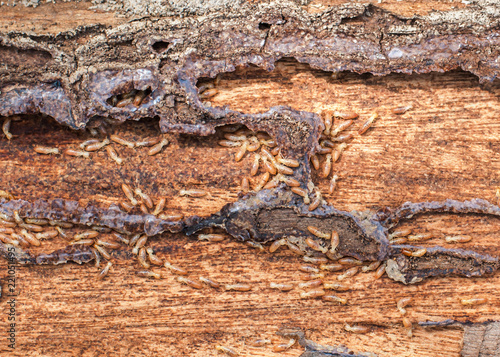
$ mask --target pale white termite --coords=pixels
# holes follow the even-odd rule
[[[305,241],[306,244],[312,249],[319,252],[326,253],[328,250],[328,248],[324,247],[318,242],[310,237],[307,237]]]
[[[266,346],[266,345],[271,343],[271,340],[268,339],[258,338],[248,343],[253,347],[262,347]]]
[[[220,288],[221,284],[211,279],[205,277],[201,277],[200,275],[199,280],[202,282],[206,284],[215,289],[216,289]]]
[[[146,249],[143,247],[139,249],[137,253],[137,258],[139,262],[142,266],[143,268],[148,269],[150,268],[150,265],[148,261],[147,263],[147,256]]]
[[[180,196],[186,196],[190,197],[197,198],[203,197],[207,195],[207,192],[202,190],[196,189],[193,189],[189,190],[180,190],[179,193]]]
[[[101,239],[97,239],[96,242],[100,246],[112,249],[117,249],[121,248],[121,244],[119,242],[113,241],[109,241]]]
[[[273,347],[273,351],[276,352],[282,352],[287,350],[291,348],[296,342],[296,340],[294,339],[290,339],[289,342],[276,345]]]
[[[270,282],[270,283],[269,287],[272,289],[277,289],[284,292],[292,290],[294,287],[294,285],[290,283],[280,283]]]
[[[135,143],[132,142],[122,138],[118,136],[113,134],[114,135],[110,135],[110,140],[115,142],[119,144],[130,148],[134,148],[135,147]]]
[[[40,154],[46,154],[44,155],[53,154],[58,154],[60,153],[58,148],[41,146],[36,146],[32,149],[37,153]]]
[[[79,150],[67,149],[64,153],[69,156],[80,157],[89,158],[90,156],[89,152]]]
[[[252,164],[250,172],[251,176],[255,176],[258,172],[259,168],[259,163],[261,158],[259,154],[257,154],[254,156],[254,160]]]
[[[250,284],[241,283],[238,283],[234,284],[227,284],[224,286],[225,290],[239,291],[242,292],[250,291],[252,288]]]
[[[29,244],[36,246],[40,246],[41,244],[41,243],[35,236],[30,233],[25,229],[23,229],[20,231],[22,236],[29,242]]]
[[[241,190],[244,192],[248,192],[250,190],[250,186],[249,181],[247,177],[243,177],[241,183]]]
[[[384,261],[375,272],[374,280],[376,280],[383,276],[386,271],[386,264]]]
[[[99,279],[103,279],[106,275],[108,275],[110,269],[112,265],[112,262],[107,262],[106,266],[104,268],[99,274]]]
[[[318,256],[304,256],[303,259],[303,261],[309,263],[321,265],[319,264],[325,264],[329,261],[328,260],[326,257]]]
[[[94,246],[93,246],[106,260],[110,260],[111,258],[111,256],[104,247],[100,246],[101,245],[94,244]]]
[[[356,325],[352,325],[352,326],[346,323],[344,326],[344,329],[349,332],[363,334],[369,332],[370,328],[366,326]]]
[[[97,151],[110,144],[110,140],[106,138],[101,142],[99,142],[92,144],[88,145],[85,147],[85,151],[90,152]]]
[[[272,253],[274,252],[280,247],[287,244],[287,243],[286,239],[282,238],[282,239],[274,241],[270,246],[269,248],[269,252]]]
[[[238,141],[225,140],[222,140],[218,141],[218,143],[220,146],[227,147],[238,147],[242,145],[242,143]]]
[[[127,198],[128,198],[133,206],[136,206],[138,203],[133,194],[133,192],[131,188],[126,184],[122,184],[121,186],[122,190]]]
[[[123,159],[119,157],[115,149],[111,146],[107,146],[106,149],[108,156],[119,165],[122,165],[123,163]]]
[[[427,232],[429,233],[422,233],[413,235],[409,235],[407,238],[408,241],[421,241],[430,239],[434,237],[433,233]]]
[[[358,135],[362,135],[367,132],[367,131],[371,126],[376,119],[378,118],[378,114],[377,113],[373,113],[369,118],[361,127],[358,131]]]
[[[328,240],[331,238],[330,234],[325,233],[321,231],[321,230],[314,226],[308,226],[307,229],[308,231],[317,237]]]
[[[300,295],[299,295],[301,299],[307,299],[321,297],[325,295],[325,291],[321,289],[312,289],[314,290],[305,291],[300,293]]]
[[[89,230],[76,234],[73,238],[74,240],[87,239],[91,239],[97,237],[99,234],[99,232],[93,230]]]
[[[333,153],[333,162],[337,162],[339,159],[344,150],[347,148],[347,144],[345,143],[341,143],[335,150]]]
[[[161,140],[161,138],[160,137],[156,137],[154,138],[147,138],[137,142],[135,142],[135,147],[147,147],[152,146],[158,144]]]
[[[62,228],[69,229],[73,227],[73,224],[68,222],[59,221],[55,221],[49,220],[49,224],[53,226],[57,226]]]
[[[163,265],[163,261],[158,257],[154,254],[153,248],[149,247],[146,250],[150,262],[154,265],[160,266]]]
[[[206,240],[212,242],[217,242],[222,241],[226,239],[226,236],[222,234],[199,234],[198,236],[198,240]]]
[[[390,241],[391,240],[394,238],[406,237],[412,233],[412,230],[409,228],[401,228],[396,230],[395,230],[391,233],[390,233],[388,237]]]
[[[231,348],[225,346],[217,345],[216,344],[215,349],[218,351],[226,354],[232,357],[235,357],[239,355],[239,353],[235,350]]]
[[[213,88],[205,90],[202,94],[201,92],[199,96],[201,100],[202,99],[207,99],[215,96],[218,92],[218,90],[214,88]]]
[[[317,155],[315,154],[313,154],[310,159],[313,166],[315,170],[319,170],[320,166],[320,163]]]
[[[137,275],[141,277],[159,279],[161,279],[161,274],[153,271],[147,270],[143,270],[141,271],[137,271],[136,274]]]
[[[159,199],[152,214],[156,216],[158,216],[163,210],[166,204],[166,198],[163,197]]]
[[[338,264],[339,263],[343,265],[358,265],[358,266],[363,264],[363,262],[357,259],[349,257],[343,257],[338,260]]]
[[[351,277],[357,274],[359,270],[359,268],[358,267],[354,267],[347,270],[342,274],[337,276],[337,280],[343,280]]]
[[[6,118],[2,126],[2,130],[7,139],[7,140],[11,140],[13,136],[10,132],[11,120],[10,118]]]
[[[349,301],[345,298],[340,297],[335,295],[331,295],[325,295],[321,298],[325,301],[333,302],[338,303],[342,305],[346,305],[348,302]]]
[[[181,213],[169,213],[171,214],[165,213],[161,213],[159,216],[160,219],[170,221],[179,221],[183,219],[184,217],[185,216]]]
[[[140,237],[135,244],[135,245],[132,251],[133,254],[138,254],[139,249],[143,248],[146,244],[148,239],[148,236],[144,234],[145,235],[141,235]]]
[[[168,145],[169,141],[167,140],[169,139],[163,138],[159,143],[151,147],[151,149],[146,153],[150,156],[152,156],[158,154],[162,150],[164,146]]]
[[[341,112],[335,111],[333,114],[334,117],[340,118],[344,120],[350,120],[357,119],[359,116],[359,114],[355,112]]]
[[[342,123],[337,127],[333,130],[331,131],[330,135],[333,137],[337,136],[339,133],[345,130],[354,123],[353,120],[349,120]]]
[[[320,264],[320,268],[321,270],[332,271],[339,271],[345,269],[345,266],[340,264],[334,263],[330,263],[332,264]]]
[[[270,179],[270,175],[269,172],[265,172],[259,179],[255,187],[254,188],[255,191],[260,191]]]
[[[245,140],[242,144],[238,150],[235,155],[235,161],[239,162],[240,161],[241,161],[247,150],[248,145],[248,141]]]
[[[447,236],[444,238],[447,243],[463,243],[468,242],[472,240],[472,238],[471,236],[463,235],[459,235],[455,236]]]
[[[410,105],[398,107],[392,109],[391,112],[394,114],[403,114],[405,113],[409,110],[413,108],[413,105],[410,104]]]
[[[197,289],[201,289],[203,288],[203,284],[200,282],[183,276],[179,276],[175,279],[179,282],[183,284],[185,284],[193,288]]]
[[[321,279],[315,279],[317,280],[312,280],[304,282],[299,283],[298,286],[300,289],[304,289],[317,288],[323,285],[323,280]]]
[[[301,250],[298,246],[288,241],[286,243],[290,251],[297,255],[302,256],[306,253],[305,252]]]
[[[133,105],[137,107],[139,107],[146,96],[146,92],[144,91],[138,91],[138,92],[135,96],[133,100]]]
[[[324,131],[325,135],[329,135],[332,125],[332,116],[331,112],[326,112],[325,115],[324,119],[325,129]]]
[[[136,188],[134,191],[135,194],[140,197],[142,201],[149,209],[153,208],[153,202],[149,195],[148,195],[141,190],[140,188]]]
[[[186,270],[182,268],[171,264],[170,262],[166,261],[164,264],[165,267],[169,269],[172,273],[179,275],[186,275],[188,274]]]
[[[486,303],[488,300],[485,298],[471,298],[467,299],[461,299],[460,301],[462,305],[466,306],[470,306],[482,304]]]
[[[54,238],[58,236],[58,232],[55,230],[49,230],[44,232],[38,233],[35,236],[39,239],[50,239]]]
[[[308,208],[309,211],[312,211],[319,207],[319,206],[321,203],[321,194],[319,190],[317,190],[315,194],[314,198]]]
[[[350,289],[350,287],[341,283],[337,282],[333,282],[329,283],[324,283],[323,286],[324,289],[339,291],[346,291]]]
[[[368,265],[362,267],[362,272],[368,272],[376,270],[380,266],[381,262],[380,261],[377,261],[373,262]]]
[[[412,299],[409,297],[405,297],[407,298],[402,298],[398,300],[397,301],[397,308],[399,312],[403,315],[407,314],[406,313],[406,311],[405,307],[410,303]]]

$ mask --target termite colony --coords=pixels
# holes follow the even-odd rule
[[[122,94],[111,96],[107,101],[108,104],[114,107],[121,108],[126,108],[127,106],[131,106],[138,107],[142,105],[147,103],[150,99],[151,89],[149,88],[146,90],[138,90],[134,89],[128,92]]]

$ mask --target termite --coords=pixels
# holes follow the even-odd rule
[[[317,208],[318,208],[321,202],[321,195],[319,190],[317,190],[315,195],[314,198],[308,208],[309,211],[313,211]]]
[[[119,157],[116,151],[113,147],[109,146],[107,146],[106,149],[108,156],[119,165],[122,165],[123,163],[123,159]]]
[[[336,138],[332,138],[333,141],[343,143],[348,141],[354,137],[355,136],[351,133],[347,133],[347,134],[340,135],[335,137]]]
[[[10,222],[0,219],[0,224],[7,228],[13,228],[17,226],[17,224],[13,222]]]
[[[57,226],[55,228],[59,234],[62,238],[67,238],[67,236],[61,227]]]
[[[7,140],[11,140],[13,136],[10,132],[11,119],[10,118],[6,118],[2,126],[2,130],[7,139]]]
[[[321,289],[312,289],[314,290],[305,291],[300,293],[300,298],[303,299],[307,299],[312,298],[321,297],[325,295],[325,291]]]
[[[383,276],[386,271],[386,263],[382,263],[379,267],[375,272],[374,280],[376,280]]]
[[[20,217],[19,211],[15,210],[13,213],[14,220],[18,225],[25,224],[24,220]]]
[[[294,285],[293,284],[281,283],[277,283],[271,282],[269,286],[272,289],[277,289],[284,292],[292,290],[294,287]]]
[[[227,147],[238,147],[242,145],[242,143],[237,141],[225,140],[222,140],[218,141],[218,143],[220,146]]]
[[[136,274],[137,275],[141,277],[159,279],[161,279],[161,274],[153,271],[147,270],[143,270],[141,271],[137,271]]]
[[[315,288],[319,287],[323,285],[323,280],[321,279],[315,279],[317,280],[312,280],[304,282],[299,283],[298,286],[299,288],[304,289]]]
[[[357,259],[349,257],[346,257],[339,259],[338,262],[339,263],[343,265],[362,265],[363,263],[363,262]]]
[[[187,278],[182,276],[179,276],[175,279],[179,282],[183,284],[185,284],[193,288],[197,289],[201,289],[203,288],[203,284],[201,282]]]
[[[316,227],[312,226],[308,226],[307,228],[310,233],[320,238],[329,240],[330,239],[330,235],[326,233],[323,232]]]
[[[407,243],[408,239],[405,237],[401,237],[399,238],[395,238],[390,240],[389,242],[392,244],[403,244]]]
[[[117,239],[124,244],[129,245],[130,241],[130,240],[124,237],[120,234],[115,232],[113,232],[113,236]]]
[[[412,323],[410,319],[406,317],[403,317],[402,322],[403,322],[403,326],[408,329],[411,329],[412,325]]]
[[[171,264],[170,262],[166,261],[164,264],[165,267],[175,274],[180,275],[186,275],[188,274],[186,270],[184,269]]]
[[[78,245],[91,246],[95,243],[93,239],[82,239],[82,240],[70,242],[69,244],[72,245]]]
[[[277,162],[275,158],[272,154],[267,148],[263,147],[261,148],[261,152],[263,156],[264,159],[264,157],[266,158],[271,162],[274,164],[277,164]]]
[[[152,214],[155,216],[158,216],[163,210],[166,204],[166,198],[163,197],[159,199]]]
[[[64,153],[69,156],[80,157],[89,158],[90,156],[89,152],[79,150],[67,149]]]
[[[325,257],[312,256],[304,256],[303,259],[303,261],[309,263],[321,265],[319,264],[326,264],[328,261],[329,260]]]
[[[273,351],[276,352],[282,352],[287,350],[291,348],[296,342],[296,340],[294,339],[290,339],[289,342],[276,345],[273,347]]]
[[[149,195],[148,195],[141,190],[140,188],[136,188],[134,191],[135,194],[141,198],[141,199],[144,203],[149,209],[153,208],[153,202]]]
[[[272,253],[273,253],[280,247],[287,244],[287,243],[286,239],[282,238],[282,239],[274,241],[270,246],[269,248],[269,252]]]
[[[202,190],[194,189],[190,190],[180,190],[179,193],[180,196],[186,196],[195,198],[199,198],[203,197],[207,195],[207,192]]]
[[[369,327],[358,325],[352,325],[352,326],[346,323],[344,326],[345,331],[362,334],[369,332]]]
[[[46,225],[49,223],[47,219],[30,218],[26,218],[25,221],[28,224],[33,224],[41,226]]]
[[[306,253],[305,252],[301,250],[298,246],[288,241],[286,243],[290,251],[297,255],[302,256]]]
[[[328,248],[324,247],[321,245],[315,240],[309,237],[307,239],[306,237],[305,243],[312,249],[316,251],[321,251],[319,252],[326,253],[328,250]]]
[[[422,248],[417,250],[416,250],[411,253],[411,256],[414,257],[421,257],[427,253],[427,249],[426,248]]]
[[[338,234],[337,232],[333,230],[331,233],[330,240],[331,238],[331,243],[330,250],[329,250],[331,254],[334,254],[337,248],[340,243],[340,239]]]
[[[342,123],[337,127],[333,130],[331,131],[330,135],[333,137],[337,136],[338,134],[346,129],[354,123],[353,120],[349,120]],[[332,139],[335,140],[335,138]]]
[[[241,161],[247,150],[248,142],[249,141],[244,141],[238,150],[235,155],[235,161],[239,162],[240,161]]]
[[[15,233],[13,233],[10,235],[13,241],[18,241],[21,246],[26,248],[30,246],[30,243],[22,236]]]
[[[277,161],[282,164],[289,167],[294,168],[296,168],[300,166],[300,162],[298,160],[292,159],[282,158],[278,158]]]
[[[413,108],[413,105],[409,104],[411,105],[398,107],[396,108],[394,108],[390,111],[394,114],[403,114],[407,112],[409,110]]]
[[[354,267],[347,270],[342,274],[337,276],[337,280],[343,280],[351,277],[357,274],[359,270],[359,268],[358,267]]]
[[[135,246],[135,245],[139,239],[142,235],[141,233],[135,235],[130,239],[129,244],[131,246]]]
[[[341,112],[335,111],[333,114],[333,116],[344,120],[348,120],[357,119],[359,116],[359,114],[355,112]]]
[[[270,175],[269,172],[265,172],[260,178],[257,184],[254,188],[255,191],[260,191],[265,185],[269,180],[270,179]]]
[[[380,261],[377,261],[373,262],[368,265],[366,265],[361,268],[362,270],[362,272],[368,272],[376,270],[380,265],[381,263]]]
[[[434,235],[431,233],[421,233],[419,234],[411,235],[407,237],[408,241],[420,241],[427,240],[433,238]]]
[[[25,238],[28,243],[35,246],[40,246],[41,244],[41,243],[35,236],[30,233],[25,229],[22,229],[21,231],[21,235]]]
[[[147,147],[152,146],[158,144],[161,140],[160,136],[155,138],[147,138],[137,142],[135,142],[135,147]]]
[[[87,239],[91,239],[96,237],[100,234],[96,231],[92,230],[88,230],[75,235],[73,238],[74,240]]]
[[[100,233],[110,233],[111,231],[111,229],[107,227],[100,226],[94,225],[95,226],[91,226],[92,230],[94,230]]]
[[[146,153],[150,156],[152,156],[158,154],[162,150],[164,146],[168,145],[169,143],[168,139],[164,138],[163,138],[159,143],[151,147],[151,149]]]
[[[316,154],[314,154],[312,155],[310,160],[315,170],[319,170],[320,164],[318,157]]]
[[[487,302],[487,299],[485,298],[471,298],[469,299],[461,299],[460,301],[462,305],[467,306],[471,306],[476,305],[483,304]]]
[[[201,93],[207,90],[208,89],[214,88],[214,83],[210,82],[202,84],[198,88],[198,92]]]
[[[13,195],[6,191],[2,190],[0,190],[0,198],[6,198],[7,200],[11,200],[15,199]]]
[[[226,239],[226,236],[222,234],[199,234],[198,236],[198,240],[206,240],[212,242],[217,242],[222,241]]]
[[[259,168],[259,163],[261,158],[259,154],[256,154],[253,161],[250,172],[251,176],[255,176],[258,172]]]
[[[154,265],[160,266],[163,265],[163,261],[158,257],[154,254],[153,248],[149,247],[146,250],[150,262]]]
[[[184,217],[184,215],[180,213],[174,214],[161,213],[159,216],[160,219],[174,222],[182,220]]]
[[[49,220],[49,224],[53,226],[57,226],[63,228],[68,229],[73,227],[73,224],[68,222],[57,221]]]
[[[100,246],[96,244],[95,243],[93,247],[107,260],[110,260],[111,258],[111,256],[104,247]]]
[[[330,181],[329,188],[329,194],[333,194],[335,189],[337,185],[338,175],[335,174]]]
[[[324,131],[325,135],[329,135],[332,125],[332,116],[331,112],[326,112],[325,115],[324,122],[325,126],[325,130]]]
[[[217,282],[216,282],[211,279],[205,277],[201,277],[200,275],[199,280],[202,282],[206,284],[215,289],[221,288],[220,287],[221,285]]]
[[[409,297],[405,297],[407,298],[402,298],[397,301],[397,308],[399,312],[403,315],[405,315],[407,311],[406,311],[405,307],[410,303],[412,299]]]
[[[302,276],[301,275],[301,280],[308,281],[314,280],[321,279],[325,277],[325,274],[322,272],[318,273],[313,273]]]
[[[369,118],[361,127],[358,131],[358,135],[362,135],[367,132],[367,131],[378,117],[378,113],[373,113]]]
[[[131,97],[127,97],[129,98],[125,98],[118,101],[117,102],[115,106],[115,107],[120,108],[122,108],[132,104],[133,102],[133,98]]]
[[[248,284],[238,283],[236,284],[226,284],[225,286],[225,290],[239,291],[242,292],[250,291],[253,288]]]
[[[100,246],[112,249],[117,249],[121,248],[121,244],[115,241],[106,241],[101,239],[97,239],[96,242]]]
[[[347,144],[345,143],[341,143],[336,149],[333,153],[333,162],[337,162],[339,159],[344,150],[347,148]]]
[[[409,228],[401,228],[396,230],[395,230],[391,233],[390,233],[388,237],[389,239],[390,240],[394,238],[405,237],[411,234],[412,232],[413,231]]]
[[[35,224],[23,223],[24,224],[19,224],[19,227],[34,232],[41,232],[43,231],[43,227]]]
[[[52,154],[59,154],[60,152],[58,148],[49,147],[41,146],[35,146],[33,149],[36,153],[41,154],[47,154],[45,155]]]
[[[90,249],[94,256],[95,264],[96,267],[99,267],[101,259],[101,257],[98,251],[93,247],[90,248]]]
[[[103,279],[108,273],[112,265],[112,262],[108,262],[104,268],[99,274],[98,278],[101,279]]]
[[[13,231],[12,227],[0,227],[0,233],[7,234],[9,234],[14,233],[14,229]],[[57,235],[57,232],[56,233]]]
[[[139,249],[137,253],[137,258],[139,262],[142,266],[143,268],[148,269],[150,268],[150,264],[147,261],[147,255],[146,251],[144,247],[143,247]]]
[[[293,175],[293,169],[290,168],[284,165],[278,164],[277,163],[273,166],[275,166],[278,172],[284,175]]]
[[[332,282],[330,283],[324,283],[323,286],[324,289],[339,291],[345,291],[349,290],[349,286],[347,286],[341,283],[336,282]]]
[[[291,177],[290,177],[282,175],[278,177],[280,181],[285,183],[287,186],[292,187],[300,187],[300,185],[301,185],[299,181]]]
[[[258,243],[259,242],[249,241],[244,242],[249,246],[256,249],[261,250],[259,251],[264,251],[265,249],[262,244]]]
[[[110,135],[110,140],[115,142],[121,145],[131,148],[131,149],[135,147],[135,143],[129,141],[118,136],[113,134],[114,135]]]
[[[139,107],[146,96],[146,92],[144,91],[138,91],[138,92],[135,96],[133,100],[133,105],[137,107]]]
[[[321,270],[332,271],[339,271],[345,269],[345,266],[344,266],[340,264],[333,263],[331,264],[320,264],[320,268]]]
[[[237,351],[231,348],[225,346],[217,345],[216,344],[215,349],[218,351],[226,354],[232,357],[238,356],[239,354]]]
[[[279,174],[275,176],[271,179],[271,180],[267,182],[263,188],[266,189],[272,189],[278,187],[280,180],[281,177],[283,177],[283,175]]]
[[[213,88],[205,90],[202,94],[201,92],[199,96],[201,100],[202,99],[207,99],[215,96],[218,92],[218,90],[214,88]]]
[[[338,303],[342,305],[346,305],[348,302],[349,301],[345,298],[339,297],[335,295],[325,295],[321,298],[325,301],[333,302]]]
[[[263,347],[266,345],[271,343],[271,340],[267,339],[263,339],[259,338],[260,339],[256,339],[250,342],[249,343],[250,346],[255,347]]]
[[[106,146],[110,144],[110,140],[106,138],[101,142],[99,142],[92,144],[88,145],[85,147],[85,151],[90,152],[97,151]]]
[[[325,160],[323,163],[323,165],[321,169],[321,177],[326,178],[330,175],[330,171],[332,170],[332,156],[331,154],[327,154]]]
[[[121,186],[122,190],[127,198],[128,198],[133,206],[136,206],[138,203],[133,194],[133,192],[131,188],[126,184],[122,184]]]
[[[141,236],[137,241],[132,251],[133,254],[138,254],[139,249],[143,248],[146,244],[148,239],[148,236],[146,235],[141,235]]]
[[[272,175],[276,175],[277,174],[277,170],[275,166],[267,160],[268,159],[264,157],[262,161],[263,163],[263,168]]]
[[[3,243],[8,244],[15,245],[13,246],[18,246],[19,244],[19,242],[4,234],[0,233],[0,239]]]
[[[251,152],[255,152],[256,151],[260,148],[261,144],[256,137],[252,137],[249,139],[249,143],[247,146],[247,151]]]
[[[471,236],[463,235],[460,235],[456,236],[447,236],[444,238],[447,243],[463,243],[468,242],[472,240],[472,238]]]
[[[316,154],[318,154],[323,155],[328,154],[332,152],[331,148],[320,146],[316,148]]]

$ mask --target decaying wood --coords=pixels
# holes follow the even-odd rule
[[[80,355],[119,354],[216,355],[215,345],[231,346],[243,355],[269,356],[312,356],[337,355],[349,350],[331,346],[346,345],[350,350],[387,355],[498,355],[498,324],[485,322],[499,320],[498,273],[497,207],[479,199],[496,203],[495,189],[500,185],[498,155],[498,80],[496,33],[499,19],[497,5],[483,1],[461,10],[446,8],[414,17],[404,5],[399,14],[392,8],[361,4],[336,6],[312,3],[302,7],[292,3],[235,3],[152,5],[147,9],[119,4],[110,12],[100,12],[98,21],[78,28],[59,11],[62,22],[43,28],[35,23],[31,34],[4,21],[1,35],[0,111],[2,115],[24,114],[11,122],[12,141],[0,140],[1,188],[15,197],[1,202],[1,212],[9,218],[17,210],[23,218],[37,217],[76,223],[77,227],[65,229],[68,238],[59,237],[18,252],[25,263],[51,264],[72,261],[90,264],[30,265],[17,269],[17,354]],[[283,248],[272,254],[232,241],[208,243],[183,235],[209,226],[222,227],[235,238],[268,243],[295,229],[289,241],[307,253],[305,226],[313,223],[325,231],[341,222],[339,253],[367,260],[393,261],[391,277],[406,271],[436,277],[408,286],[384,277],[375,281],[373,271],[347,279],[348,291],[334,293],[348,299],[347,306],[316,299],[301,299],[296,285],[306,274],[299,272],[300,258]],[[234,163],[236,149],[217,146],[224,133],[217,127],[236,122],[271,134],[285,155],[301,161],[293,175],[306,190],[310,179],[326,201],[311,213],[301,198],[283,187],[243,197],[238,186],[242,177],[249,176],[253,153]],[[125,232],[146,232],[157,256],[187,270],[192,280],[204,275],[222,284],[249,283],[249,293],[204,287],[201,291],[179,283],[167,268],[151,268],[164,276],[161,280],[143,279],[134,273],[142,268],[127,246],[111,251],[113,265],[104,280],[98,280],[89,246],[68,244],[70,238],[92,224]],[[355,133],[373,111],[381,116],[364,136],[355,135],[332,170],[342,176],[333,194],[328,193],[329,181],[310,167],[309,156],[318,149],[318,139],[324,127],[324,112],[355,111],[361,116],[347,133]],[[132,142],[162,134],[171,141],[158,155],[148,156],[148,148],[130,148],[111,143],[124,162],[119,166],[103,150],[89,154],[90,160],[64,154],[92,136],[86,131],[68,128],[103,128]],[[127,213],[117,208],[124,199],[122,182],[140,188],[156,201],[166,196],[166,213],[184,213],[185,220],[172,222],[135,210]],[[428,249],[424,257],[410,258],[401,253],[408,245],[388,245],[387,237],[396,222],[417,232],[432,231],[433,238],[410,246]],[[304,331],[298,344],[282,354],[271,349],[283,340],[274,333],[286,326]],[[401,205],[405,202],[443,202],[452,199],[451,209],[428,207],[438,212],[410,217],[408,206],[416,212],[425,205]],[[407,315],[413,323],[413,337],[408,337],[395,301],[412,296]],[[134,89],[141,97],[139,106],[115,104]],[[57,147],[62,154],[47,157],[33,152],[34,145]],[[472,241],[455,245],[444,243],[444,235],[472,235]],[[88,2],[63,5],[91,19]],[[182,189],[204,189],[208,194],[197,199],[179,195]],[[201,86],[214,82],[217,93],[201,102]],[[358,335],[344,331],[345,324],[367,326],[370,332]],[[269,289],[269,282],[296,284],[289,293]],[[483,296],[487,303],[464,307],[459,300]],[[273,340],[267,347],[250,346],[257,336]],[[403,115],[392,114],[392,109],[410,104],[414,107]],[[44,4],[29,14],[55,10],[57,5]],[[274,193],[284,200],[278,206],[269,204]],[[324,281],[333,282],[340,273],[327,272]],[[469,199],[461,212],[476,208],[464,216],[454,210]],[[426,274],[441,264],[442,274]],[[112,240],[112,233],[100,233],[100,238]],[[439,329],[425,327],[429,321],[438,323]],[[459,269],[460,258],[472,264]],[[410,273],[404,282],[417,282]],[[104,118],[116,120],[108,127]],[[40,112],[55,118],[31,115]],[[1,352],[13,353],[1,344]],[[463,278],[478,273],[483,277]]]

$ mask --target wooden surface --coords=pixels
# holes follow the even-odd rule
[[[21,267],[16,273],[17,346],[13,353],[2,340],[0,351],[3,355],[27,356],[83,356],[116,355],[145,356],[216,356],[215,344],[230,346],[247,356],[298,356],[303,349],[297,346],[284,353],[273,353],[272,347],[256,348],[248,345],[257,336],[283,341],[274,334],[282,326],[302,327],[310,340],[327,345],[343,344],[356,351],[370,351],[382,356],[458,356],[462,348],[463,330],[454,328],[430,330],[416,327],[412,338],[408,338],[395,304],[398,298],[413,297],[407,315],[413,322],[453,320],[477,323],[500,319],[499,274],[471,279],[453,277],[431,279],[413,286],[405,286],[386,277],[373,281],[373,273],[361,274],[350,279],[351,290],[338,294],[349,299],[347,307],[318,300],[301,300],[297,288],[285,294],[268,288],[270,282],[300,282],[303,275],[298,269],[302,259],[283,248],[272,254],[259,251],[228,239],[219,243],[200,242],[182,235],[165,234],[149,240],[159,256],[187,269],[191,277],[206,276],[223,283],[244,282],[252,284],[251,292],[218,291],[208,288],[196,290],[179,283],[163,267],[164,280],[151,280],[137,277],[138,263],[117,252],[109,277],[97,280],[99,270],[92,265],[33,266]],[[351,110],[361,113],[353,131],[375,110],[381,117],[364,137],[356,136],[334,168],[341,178],[334,195],[327,194],[328,180],[313,176],[329,204],[343,210],[374,210],[385,207],[396,207],[406,201],[482,198],[496,203],[495,189],[500,185],[500,126],[498,119],[500,89],[497,84],[487,90],[480,87],[476,78],[465,72],[436,73],[425,75],[393,75],[382,77],[348,74],[338,79],[292,60],[282,60],[271,73],[253,68],[239,70],[221,77],[218,95],[211,99],[212,105],[225,105],[249,113],[262,112],[275,105],[289,105],[296,109],[318,112],[322,110]],[[31,150],[35,144],[55,146],[61,149],[75,148],[90,136],[61,127],[48,118],[25,117],[12,124],[13,141],[0,138],[0,188],[26,200],[64,198],[104,207],[124,199],[119,185],[126,183],[139,186],[156,199],[163,196],[167,198],[167,211],[205,216],[217,212],[225,203],[236,201],[241,177],[248,176],[253,154],[236,163],[233,158],[235,150],[217,146],[221,133],[209,137],[169,136],[171,143],[161,154],[149,157],[144,149],[115,148],[127,162],[122,168],[109,160],[104,150],[93,155],[91,160],[62,156],[39,156]],[[421,216],[401,225],[419,232],[433,232],[437,236],[422,245],[451,247],[443,241],[444,235],[471,234],[474,240],[460,246],[497,257],[500,219],[482,216]],[[118,126],[114,133],[132,140],[159,135],[154,119]],[[178,191],[185,188],[202,188],[209,192],[209,197],[196,199],[178,197]],[[53,251],[68,242],[58,238],[44,243],[33,253]],[[357,335],[342,330],[345,323],[370,326],[370,333]],[[459,299],[485,296],[489,303],[469,308],[462,306]],[[413,103],[414,109],[403,115],[393,115],[389,109]],[[0,268],[4,295],[6,291],[7,262],[1,259]],[[2,316],[2,332],[8,328],[6,311]],[[331,272],[324,281],[334,281],[337,274]],[[7,298],[3,296],[2,307],[7,311]]]

